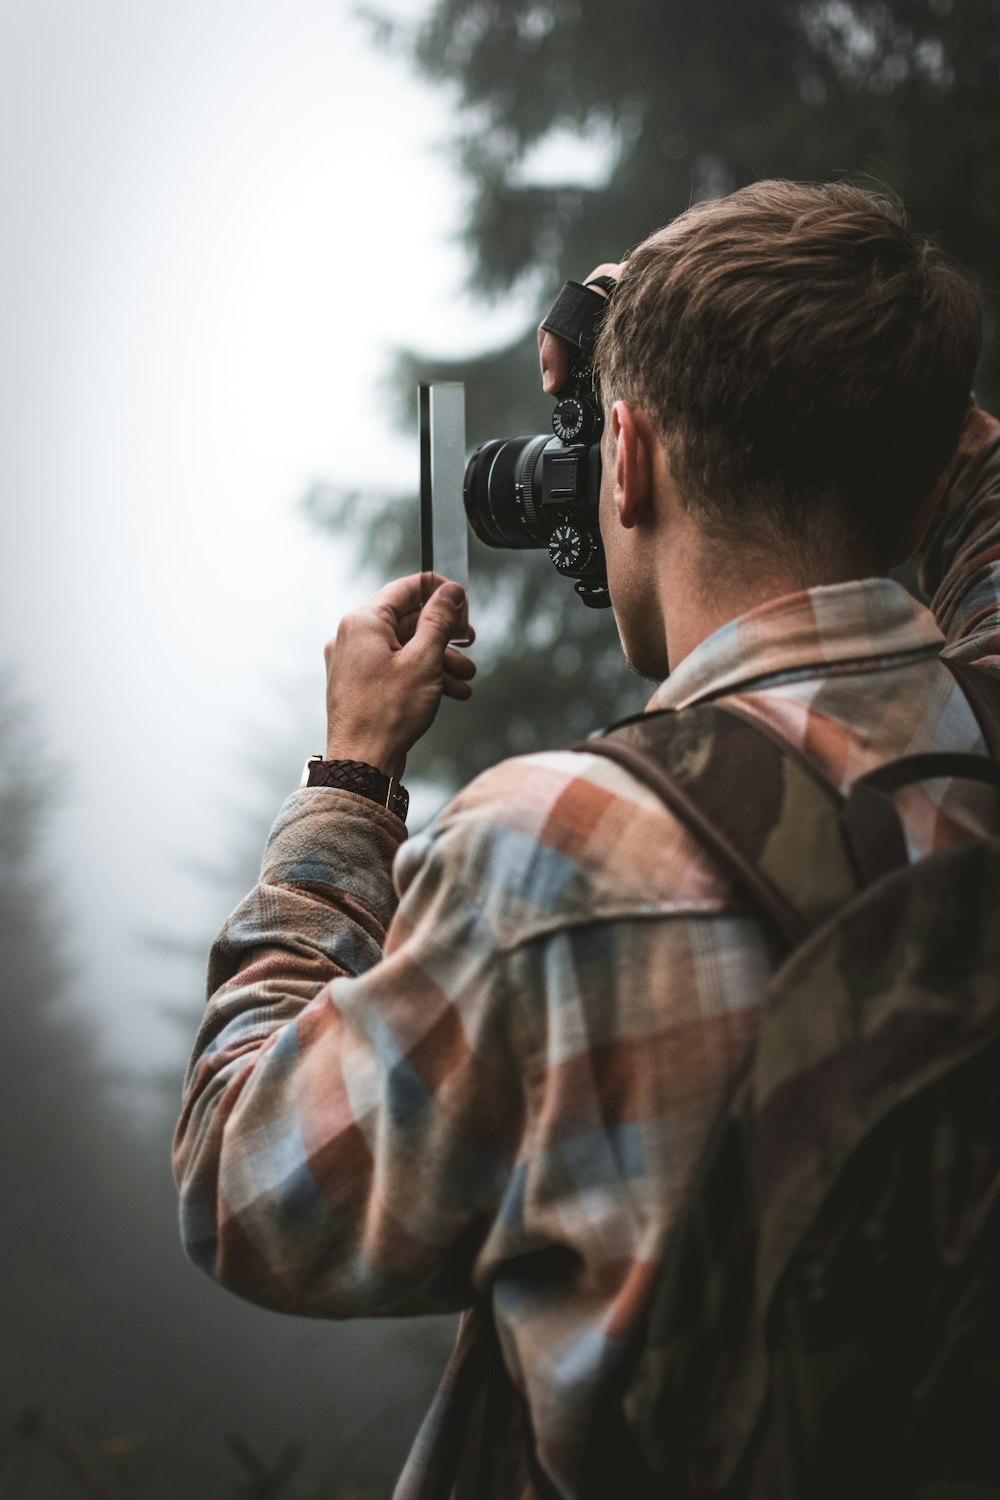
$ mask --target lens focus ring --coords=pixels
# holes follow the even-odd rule
[[[534,495],[534,478],[537,460],[549,441],[548,437],[541,437],[528,444],[521,455],[515,471],[515,499],[522,509],[524,523],[530,535],[534,537],[537,533],[538,519]]]
[[[542,548],[547,547],[548,535],[539,514],[542,481],[541,455],[553,439],[543,435],[489,441],[476,450],[466,465],[464,495],[466,512],[471,526],[480,540],[493,547]]]

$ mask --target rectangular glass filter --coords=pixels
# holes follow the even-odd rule
[[[458,582],[468,593],[469,579],[467,525],[463,495],[465,468],[465,390],[461,382],[420,383],[418,390],[420,449],[420,531],[422,594],[425,601],[435,586],[434,576]],[[462,626],[454,644],[468,644],[467,630]]]

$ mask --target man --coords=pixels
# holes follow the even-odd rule
[[[259,884],[226,925],[211,955],[209,1009],[192,1064],[175,1153],[190,1255],[235,1292],[276,1308],[330,1318],[462,1309],[486,1297],[541,1472],[564,1497],[576,1496],[594,1397],[643,1311],[663,1246],[724,1088],[755,1035],[774,957],[757,916],[684,828],[624,770],[596,756],[559,751],[505,762],[478,779],[417,839],[371,797],[327,786],[293,792],[272,831]],[[940,652],[1000,665],[1000,427],[968,404],[981,333],[978,304],[966,277],[907,227],[900,207],[843,184],[815,188],[771,181],[696,207],[639,247],[622,268],[596,350],[605,420],[600,518],[612,600],[627,660],[659,683],[651,709],[726,699],[780,731],[838,788],[899,755],[932,750],[984,751],[979,725]],[[445,695],[468,698],[472,665],[447,645],[461,607],[445,585],[418,614],[417,579],[391,584],[343,622],[327,652],[330,761],[363,763],[394,779]],[[992,796],[943,778],[906,791],[898,800],[912,858],[995,826]],[[456,1362],[397,1491],[428,1496],[443,1476]],[[919,540],[932,615],[884,573]],[[545,388],[558,389],[567,352],[548,336],[540,342]],[[513,1441],[496,1493],[522,1492],[521,1440]]]

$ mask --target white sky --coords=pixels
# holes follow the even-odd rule
[[[535,311],[521,304],[486,315],[456,294],[466,268],[452,237],[461,216],[459,188],[438,145],[452,133],[451,100],[416,81],[402,61],[376,52],[347,0],[0,0],[0,494],[0,660],[11,663],[67,776],[56,778],[53,865],[68,909],[57,935],[84,970],[79,991],[96,1016],[109,1055],[143,1064],[158,1035],[149,996],[170,996],[140,938],[144,930],[204,931],[206,890],[183,869],[185,861],[226,861],[235,807],[257,807],[252,772],[241,795],[242,766],[282,740],[287,704],[301,700],[303,678],[315,680],[315,722],[301,758],[321,743],[323,643],[344,611],[368,591],[350,568],[349,550],[309,529],[294,504],[312,479],[415,484],[417,446],[393,433],[377,383],[396,343],[444,353],[482,347],[520,330]],[[423,0],[394,0],[395,13],[421,13]]]

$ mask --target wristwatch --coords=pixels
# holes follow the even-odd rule
[[[387,775],[368,763],[352,760],[325,760],[318,753],[308,759],[303,770],[300,787],[327,787],[350,790],[384,807],[405,822],[409,803],[409,793],[396,778]]]

